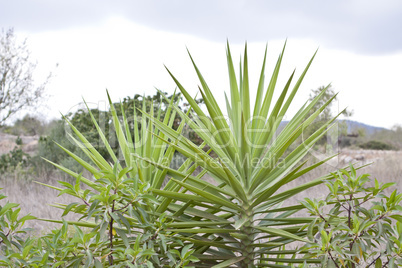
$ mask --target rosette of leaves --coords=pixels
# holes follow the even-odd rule
[[[278,129],[306,74],[314,57],[310,61],[294,84],[295,71],[291,74],[275,102],[273,96],[276,88],[285,46],[279,57],[267,87],[264,83],[267,50],[265,52],[254,103],[251,103],[248,66],[247,45],[244,52],[244,58],[240,65],[240,70],[237,77],[228,44],[227,57],[230,90],[230,96],[225,94],[226,110],[216,98],[190,55],[191,60],[200,83],[199,91],[206,106],[206,111],[200,108],[189,93],[173,74],[168,70],[180,91],[190,105],[190,115],[184,113],[174,104],[175,109],[182,119],[211,149],[206,152],[197,146],[179,132],[154,119],[152,115],[147,116],[164,136],[158,137],[199,166],[213,178],[213,183],[198,179],[190,173],[172,169],[137,154],[137,158],[153,164],[171,176],[177,187],[173,189],[151,189],[158,199],[169,198],[156,209],[159,214],[167,210],[176,220],[168,225],[168,230],[175,233],[185,243],[192,243],[195,256],[200,259],[196,267],[288,267],[298,263],[315,263],[320,261],[298,258],[297,251],[286,247],[292,243],[298,241],[307,242],[307,232],[300,228],[315,219],[311,217],[294,217],[293,214],[304,208],[300,205],[292,206],[281,206],[282,202],[334,176],[330,174],[282,191],[289,183],[296,180],[328,160],[324,160],[310,166],[302,161],[312,147],[327,131],[334,119],[327,120],[319,129],[307,136],[303,136],[302,144],[297,145],[297,139],[302,136],[304,129],[309,126],[333,99],[333,97],[313,112],[310,112],[325,92],[326,88],[312,100],[301,107],[278,135]]]
[[[90,175],[79,174],[56,163],[52,164],[78,180],[75,185],[62,183],[62,187],[50,186],[62,193],[72,195],[78,198],[77,204],[56,204],[67,213],[75,212],[82,219],[67,224],[91,229],[81,234],[88,239],[81,240],[79,230],[74,231],[78,235],[80,260],[71,256],[65,258],[77,261],[76,265],[119,265],[187,266],[195,263],[197,267],[289,267],[296,263],[316,263],[321,261],[302,258],[297,255],[298,251],[286,248],[294,242],[301,241],[307,242],[307,231],[301,228],[315,217],[297,217],[291,216],[305,207],[301,205],[291,206],[280,206],[283,202],[333,176],[329,174],[287,190],[281,188],[329,160],[323,160],[310,166],[302,161],[316,141],[324,135],[334,119],[329,120],[316,131],[303,139],[303,144],[295,145],[305,130],[333,99],[328,100],[312,114],[311,111],[326,89],[314,99],[302,106],[278,135],[278,130],[281,122],[292,102],[310,66],[313,58],[293,85],[293,72],[276,101],[273,99],[283,55],[283,50],[279,57],[268,86],[263,86],[266,60],[265,52],[255,103],[251,105],[250,98],[247,49],[237,79],[228,45],[227,53],[230,87],[230,97],[226,97],[227,110],[223,112],[196,65],[194,66],[201,83],[200,91],[207,109],[206,114],[174,76],[172,77],[190,106],[188,112],[184,113],[177,104],[170,100],[162,121],[160,117],[161,109],[156,114],[151,106],[149,114],[142,112],[139,118],[135,109],[131,115],[126,114],[123,105],[120,118],[109,97],[113,123],[119,147],[118,154],[113,150],[95,117],[91,117],[99,136],[110,156],[108,161],[95,149],[84,135],[68,121],[74,134],[71,138],[91,160],[86,161],[62,146],[60,147],[82,166]],[[204,142],[197,146],[181,133],[185,125],[197,134]],[[178,169],[170,168],[175,150],[187,158]],[[178,128],[172,128],[176,112],[182,120]],[[214,178],[215,183],[209,183],[201,178],[207,173]],[[132,255],[132,249],[143,253],[144,258],[140,260]],[[194,173],[198,165],[203,169],[199,174]],[[147,110],[145,103],[141,111]]]
[[[54,231],[48,239],[44,238],[51,252],[57,252],[50,256],[52,262],[62,266],[109,267],[184,267],[199,260],[191,255],[194,251],[189,243],[184,244],[181,239],[176,239],[167,228],[167,224],[173,220],[174,216],[157,210],[164,200],[155,198],[151,189],[178,187],[173,181],[165,183],[167,172],[133,156],[140,155],[161,165],[169,165],[173,158],[175,150],[153,134],[165,136],[151,125],[146,117],[137,117],[136,111],[130,115],[124,111],[124,107],[120,105],[122,117],[119,117],[109,96],[113,124],[118,142],[119,151],[117,155],[110,144],[92,113],[88,110],[100,138],[109,154],[111,161],[107,161],[77,128],[66,119],[74,134],[69,137],[81,148],[90,161],[86,161],[63,146],[59,145],[67,154],[84,168],[89,177],[52,162],[55,166],[76,179],[75,185],[60,180],[61,187],[45,185],[57,190],[62,194],[68,194],[77,198],[77,202],[66,204],[55,204],[54,206],[64,210],[63,216],[73,212],[79,217],[78,221],[67,221],[56,219],[40,219],[63,224],[62,229]],[[157,114],[153,114],[154,109],[150,109],[152,116],[167,127],[172,127],[176,113],[173,109],[173,97],[167,106],[160,105]],[[196,167],[190,160],[185,160],[179,171],[192,173]],[[67,225],[75,227],[70,235],[67,231]],[[163,107],[165,116],[162,121],[160,117]],[[183,130],[184,122],[176,130]],[[143,106],[145,109],[146,103],[144,98]]]
[[[370,179],[368,173],[358,176],[352,165],[349,172],[343,169],[334,174],[335,178],[326,182],[329,192],[325,200],[314,200],[307,198],[301,202],[316,219],[308,225],[308,237],[311,241],[303,248],[309,252],[305,257],[321,259],[320,267],[345,267],[349,268],[356,267],[398,267],[402,265],[402,195],[395,190],[389,196],[383,191],[396,183],[389,183],[381,184],[375,179],[374,186],[368,186]],[[318,234],[314,237],[314,230],[318,230]]]

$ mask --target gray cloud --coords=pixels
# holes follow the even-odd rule
[[[387,54],[402,50],[402,37],[399,28],[402,24],[402,1],[396,0],[375,1],[371,0],[342,0],[338,1],[294,0],[275,1],[269,0],[223,0],[219,1],[207,0],[181,0],[161,1],[151,0],[143,1],[133,0],[102,1],[89,0],[83,1],[77,0],[61,1],[19,0],[3,2],[0,14],[0,27],[14,26],[17,30],[37,31],[52,30],[90,25],[95,25],[113,15],[123,16],[135,22],[155,28],[168,31],[190,34],[216,41],[222,41],[229,37],[230,42],[261,41],[265,42],[272,39],[297,38],[311,38],[328,47],[344,49],[360,53],[371,54]]]

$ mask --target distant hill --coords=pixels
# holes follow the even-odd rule
[[[365,129],[366,134],[369,135],[375,134],[377,132],[385,130],[389,130],[387,129],[382,127],[378,127],[369,125],[359,122],[351,120],[338,120],[341,122],[346,122],[346,123],[348,127],[348,133],[352,133],[357,131],[357,129],[361,129],[361,128]]]
[[[362,128],[365,130],[366,135],[372,135],[376,133],[381,131],[388,130],[388,129],[382,127],[378,127],[369,125],[359,122],[351,120],[339,120],[339,122],[346,122],[348,128],[347,132],[349,133],[353,133]],[[280,123],[279,130],[282,130],[286,125],[289,121],[283,121]]]

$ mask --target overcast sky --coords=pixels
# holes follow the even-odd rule
[[[106,87],[115,99],[144,92],[153,94],[154,86],[172,93],[174,85],[164,69],[163,64],[167,65],[195,95],[197,82],[186,53],[187,45],[217,95],[228,89],[225,55],[225,43],[227,38],[233,46],[235,58],[239,57],[245,41],[249,43],[252,77],[257,80],[265,45],[268,42],[269,61],[268,76],[286,38],[288,42],[280,81],[285,81],[295,67],[300,73],[314,52],[319,47],[318,55],[306,79],[294,108],[302,104],[312,88],[331,83],[339,94],[339,109],[347,106],[356,111],[352,119],[377,126],[388,127],[402,123],[401,87],[402,67],[402,36],[400,29],[402,22],[402,1],[396,0],[373,1],[369,0],[312,1],[289,0],[281,1],[254,0],[194,1],[175,0],[169,1],[133,1],[126,0],[108,1],[80,0],[60,1],[40,0],[12,1],[0,0],[0,26],[5,29],[13,26],[18,37],[28,37],[30,49],[39,63],[39,74],[53,69],[56,75],[49,88],[51,97],[47,110],[43,110],[47,115],[56,116],[58,112],[66,113],[81,101],[81,97],[99,106],[104,105]],[[54,70],[56,62],[60,66]]]

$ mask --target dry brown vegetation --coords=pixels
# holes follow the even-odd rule
[[[3,188],[2,193],[8,197],[0,201],[1,203],[8,202],[20,203],[21,215],[30,214],[39,218],[47,218],[60,219],[62,214],[62,210],[52,207],[51,204],[60,203],[66,204],[77,201],[68,195],[57,196],[59,192],[55,190],[36,183],[33,181],[19,180],[21,179],[14,180],[2,177],[0,180],[0,188]],[[48,232],[50,228],[54,228],[57,224],[35,220],[26,222],[25,226],[34,229],[37,234]],[[49,184],[58,186],[56,178],[52,178],[44,181]],[[66,220],[71,219],[70,214],[69,216]]]
[[[288,186],[289,188],[293,187],[297,184],[304,183],[339,169],[347,167],[349,163],[353,163],[355,167],[365,166],[358,170],[359,175],[365,173],[369,174],[372,181],[376,178],[380,183],[395,182],[396,185],[387,189],[387,193],[396,189],[400,192],[402,191],[402,151],[384,151],[362,150],[343,150],[339,155],[332,160],[318,168],[313,170]],[[328,188],[324,185],[319,185],[308,191],[298,195],[296,200],[289,200],[290,203],[296,203],[301,200],[307,195],[310,198],[324,198],[328,193]]]
[[[377,178],[381,183],[390,182],[396,182],[396,186],[389,189],[389,191],[396,188],[402,192],[402,151],[365,151],[361,150],[355,151],[349,150],[345,150],[330,164],[325,164],[319,168],[314,170],[286,187],[291,188],[298,184],[307,182],[314,179],[348,165],[349,164],[344,162],[345,158],[350,157],[359,166],[374,162],[368,166],[363,168],[358,172],[371,174],[371,179]],[[13,178],[8,178],[2,177],[0,187],[5,189],[1,191],[8,196],[7,201],[21,204],[22,215],[29,213],[40,218],[48,218],[59,219],[62,214],[61,210],[51,206],[51,204],[60,203],[68,204],[79,200],[67,195],[57,197],[58,193],[57,191],[31,181]],[[288,204],[295,204],[307,196],[311,198],[324,198],[328,192],[326,185],[320,185],[307,192],[300,194],[293,200],[288,200]],[[57,225],[51,223],[38,221],[27,222],[27,226],[34,228],[39,233],[47,231]],[[60,178],[54,176],[47,178],[38,178],[43,182],[57,186],[57,182]],[[356,161],[354,157],[364,155],[364,160]]]
[[[22,144],[23,145],[19,146],[16,143],[17,136],[9,134],[3,133],[0,132],[0,155],[7,153],[12,150],[15,146],[20,147],[27,153],[32,155],[36,152],[38,145],[38,141],[39,137],[37,136],[28,136],[22,135],[18,136],[21,140]]]

